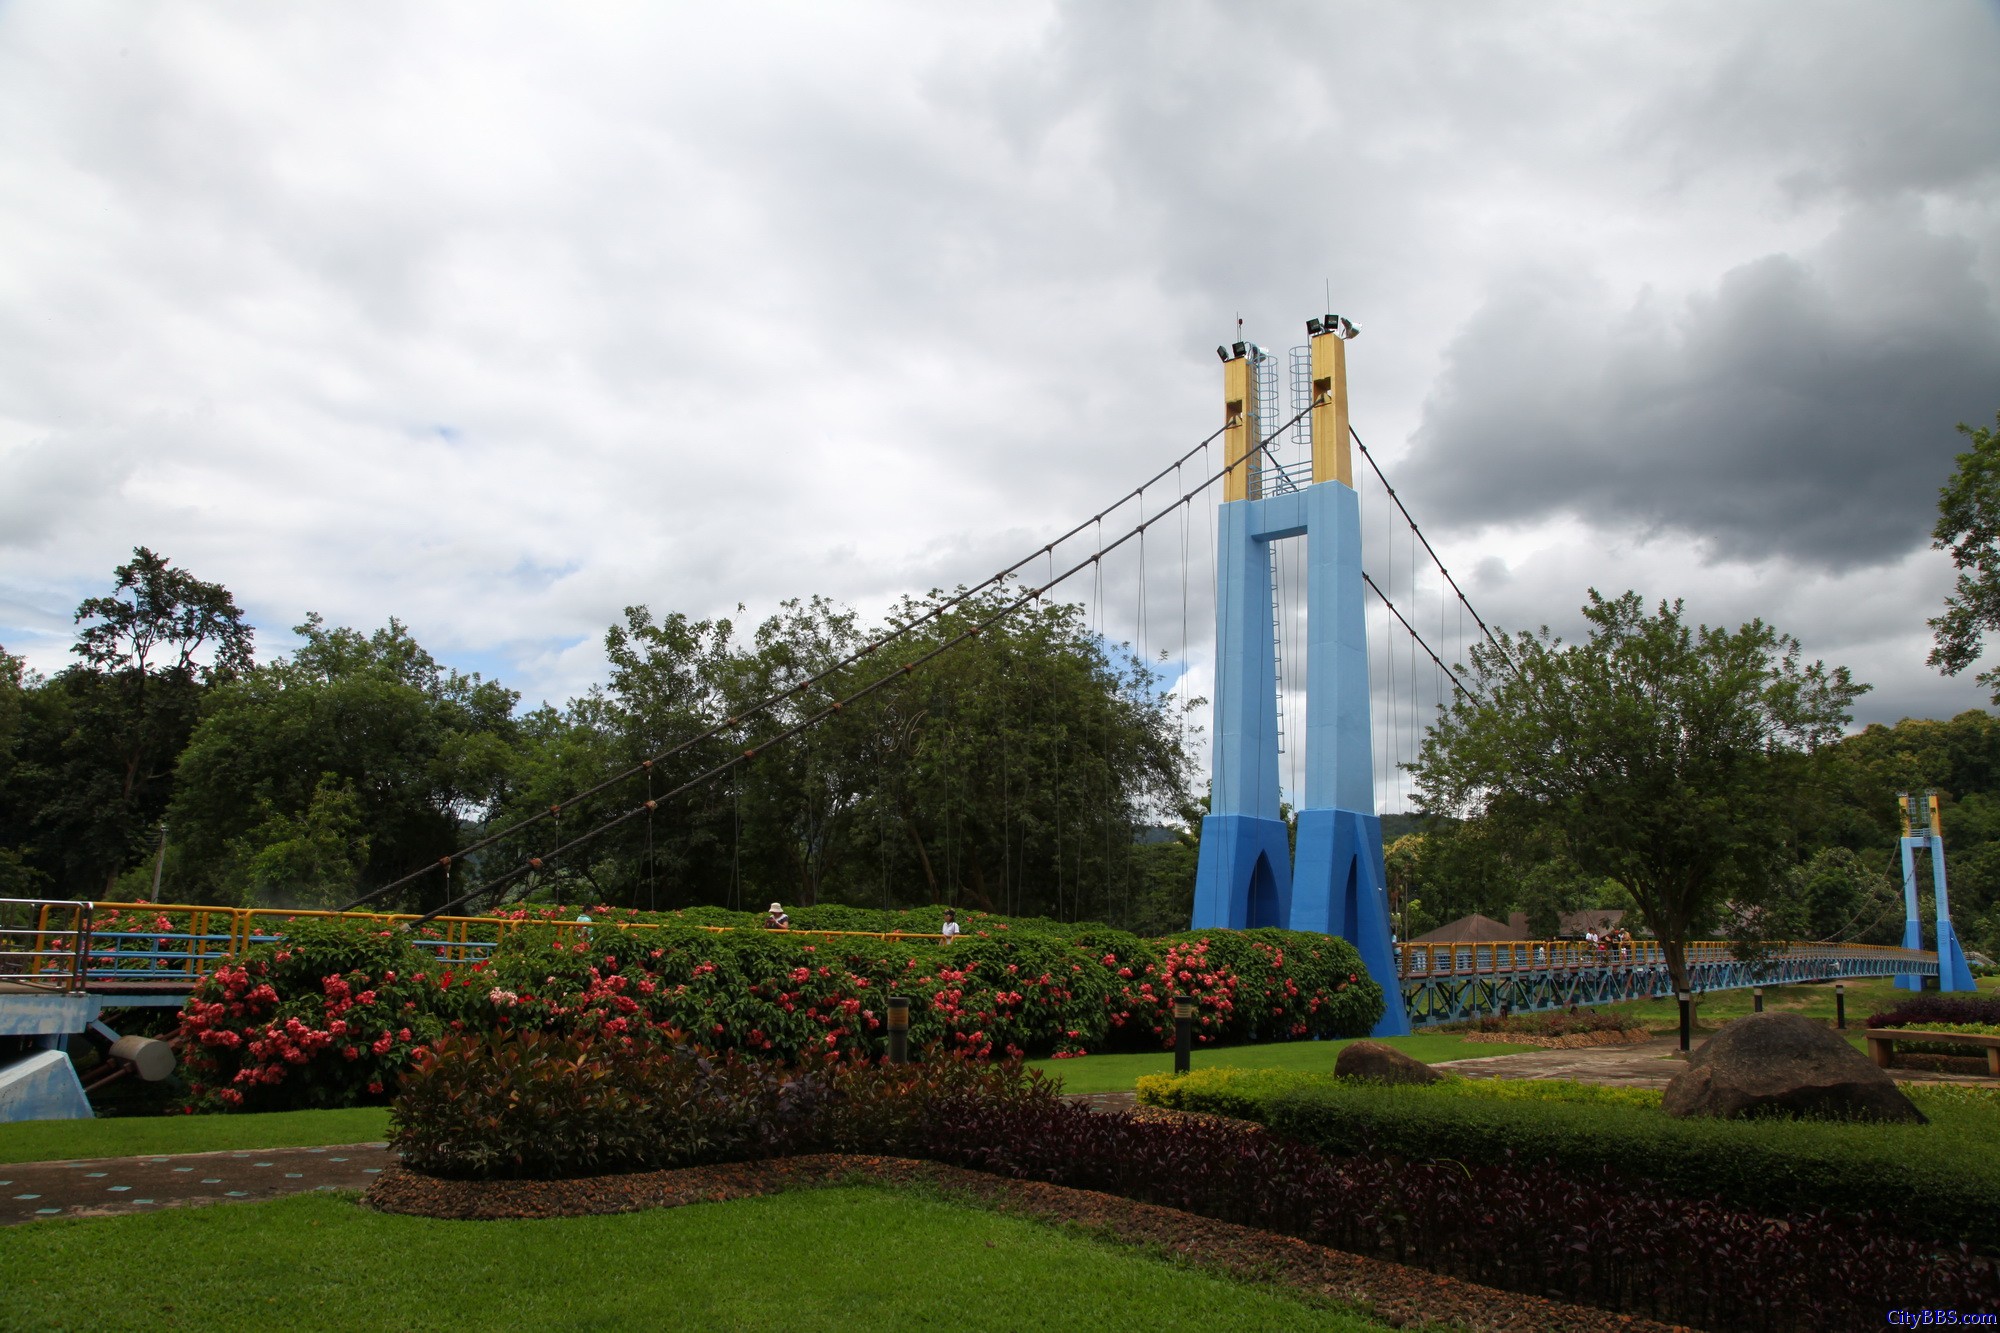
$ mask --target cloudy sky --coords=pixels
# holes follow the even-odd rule
[[[441,658],[557,700],[602,677],[601,631],[630,602],[714,615],[818,591],[865,606],[984,575],[1091,512],[1212,430],[1221,415],[1216,346],[1235,330],[1281,351],[1329,304],[1364,328],[1350,350],[1354,421],[1489,620],[1574,630],[1586,586],[1680,597],[1710,622],[1762,616],[1874,684],[1861,720],[1947,714],[1984,697],[1925,668],[1927,626],[1951,580],[1926,534],[1964,422],[2000,411],[2000,3],[1915,3],[682,5],[334,4],[133,6],[16,0],[0,4],[0,642],[46,671],[65,663],[73,608],[140,542],[234,591],[273,653],[309,610],[366,629],[397,615]],[[1150,548],[1151,644],[1202,666],[1206,645],[1179,642],[1178,530]],[[1104,626],[1134,634],[1136,569],[1109,572]]]

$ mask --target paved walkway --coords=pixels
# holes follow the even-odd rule
[[[1619,1086],[1663,1089],[1683,1067],[1676,1036],[1636,1044],[1565,1049],[1545,1049],[1440,1062],[1435,1067],[1468,1079],[1563,1080]],[[2000,1082],[1988,1077],[1898,1067],[1890,1071],[1896,1080],[1911,1082],[1954,1082],[1973,1086],[2000,1087]],[[1073,1099],[1101,1111],[1133,1110],[1136,1105],[1135,1092],[1126,1091],[1077,1095]]]
[[[1441,1062],[1434,1067],[1468,1078],[1563,1080],[1622,1086],[1662,1088],[1683,1068],[1676,1037],[1626,1045],[1538,1050]]]
[[[312,1190],[365,1189],[396,1157],[383,1142],[355,1145],[130,1157],[60,1162],[0,1164],[0,1226],[59,1217],[100,1217],[211,1203],[261,1200]]]
[[[1556,1079],[1621,1086],[1663,1088],[1683,1067],[1676,1037],[1664,1037],[1637,1044],[1566,1049],[1547,1049],[1442,1062],[1434,1067],[1468,1078]],[[1939,1082],[1991,1087],[2000,1086],[1992,1077],[1908,1068],[1899,1065],[1889,1071],[1897,1081],[1926,1083]],[[1713,1033],[1697,1034],[1696,1047]]]

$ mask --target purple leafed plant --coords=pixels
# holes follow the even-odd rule
[[[1891,1232],[1879,1218],[1813,1214],[1771,1220],[1719,1202],[1668,1199],[1644,1182],[1609,1171],[1580,1178],[1517,1162],[1481,1167],[1370,1156],[1339,1159],[1253,1129],[1194,1119],[1172,1124],[1088,1111],[1072,1104],[1003,1105],[965,1099],[936,1119],[940,1136],[917,1155],[1005,1175],[1103,1191],[1510,1289],[1720,1330],[1777,1331],[1877,1327],[1890,1305],[1919,1304],[1983,1310],[2000,1305],[2000,1272],[1968,1249],[1925,1242]]]

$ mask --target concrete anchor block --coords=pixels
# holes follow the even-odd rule
[[[69,1057],[61,1051],[38,1051],[23,1057],[0,1069],[0,1123],[57,1119],[91,1119],[94,1114]]]

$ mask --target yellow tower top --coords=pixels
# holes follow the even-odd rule
[[[1345,361],[1345,340],[1359,333],[1352,323],[1332,314],[1321,320],[1308,321],[1312,390],[1311,429],[1313,482],[1338,481],[1350,487],[1354,485]]]
[[[1224,479],[1224,502],[1262,497],[1261,461],[1258,448],[1263,423],[1258,419],[1257,392],[1258,363],[1254,348],[1240,340],[1229,348],[1218,348],[1224,355],[1225,422],[1224,435],[1224,457],[1229,470]]]
[[[1927,836],[1942,836],[1940,799],[1935,791],[1899,794],[1899,800],[1902,810],[1905,837],[1920,838]]]

